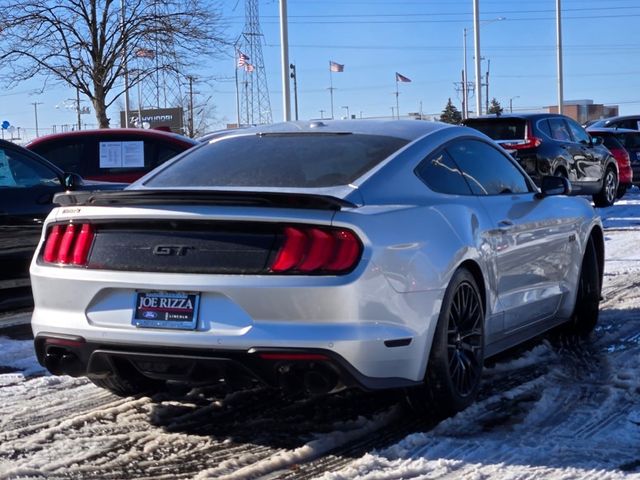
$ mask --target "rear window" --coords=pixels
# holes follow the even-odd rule
[[[612,149],[622,149],[623,147],[621,143],[614,137],[612,135],[599,133],[592,133],[591,136],[594,137],[599,137],[603,139],[603,143],[606,148],[611,150]]]
[[[525,131],[526,123],[525,119],[506,118],[501,119],[476,119],[468,121],[464,124],[480,131],[494,140],[521,140],[525,139]]]
[[[640,149],[640,134],[628,133],[624,134],[619,134],[618,139],[624,144],[625,148],[630,149]]]
[[[159,172],[145,182],[146,186],[159,188],[164,187],[283,187],[305,188],[338,186],[347,184],[358,178],[409,142],[405,139],[383,136],[355,134],[278,134],[256,135],[227,138],[195,149]]]

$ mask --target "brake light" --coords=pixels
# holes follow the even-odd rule
[[[86,265],[88,256],[95,234],[92,224],[69,224],[67,225],[55,225],[48,234],[45,244],[43,255],[44,262],[49,263],[56,263],[65,265],[70,264],[81,266]]]
[[[357,236],[349,230],[340,228],[301,226],[291,227],[287,226],[283,231],[285,238],[283,243],[270,270],[275,273],[325,273],[329,274],[344,273],[354,268],[360,258],[362,246]]]
[[[528,136],[522,143],[501,143],[503,148],[519,150],[524,149],[535,148],[539,146],[542,142],[540,138],[532,136]]]

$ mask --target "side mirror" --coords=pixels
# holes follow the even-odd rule
[[[81,176],[75,173],[69,172],[65,172],[63,176],[63,185],[66,190],[71,191],[76,190],[78,186],[83,185],[83,180]]]
[[[548,196],[563,195],[571,195],[571,184],[567,178],[559,176],[544,176],[541,183],[540,192],[535,196],[538,198],[543,198]]]
[[[598,146],[603,144],[604,143],[604,139],[603,138],[598,136],[593,136],[595,137],[591,137],[591,146]]]

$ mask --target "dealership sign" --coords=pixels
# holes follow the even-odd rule
[[[144,127],[148,128],[161,127],[169,127],[174,133],[184,133],[183,126],[183,110],[179,107],[174,108],[154,109],[129,110],[129,127]],[[125,111],[120,112],[121,127],[125,127]]]

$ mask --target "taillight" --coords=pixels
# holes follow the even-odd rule
[[[340,228],[301,226],[288,226],[283,229],[284,241],[277,254],[275,260],[270,270],[275,273],[323,273],[330,274],[345,273],[353,269],[359,260],[362,250],[361,242],[355,234],[349,230]]]
[[[524,140],[517,143],[505,143],[501,142],[502,148],[517,150],[527,149],[532,148],[536,148],[542,143],[542,139],[534,136],[532,132],[532,128],[530,123],[528,123],[527,126]]]
[[[542,142],[540,138],[532,136],[528,136],[523,142],[517,143],[507,143],[501,142],[501,147],[508,149],[512,149],[519,150],[524,149],[535,148],[539,146]]]
[[[629,154],[626,149],[620,148],[610,148],[610,151],[614,158],[620,163],[625,166],[630,164],[630,158]]]
[[[90,224],[70,224],[66,225],[55,225],[49,232],[46,239],[43,255],[43,259],[45,263],[70,264],[81,266],[86,265],[89,252],[95,235],[93,226]]]

